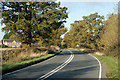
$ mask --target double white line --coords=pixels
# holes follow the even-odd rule
[[[72,54],[70,56],[69,59],[59,66],[46,74],[38,78],[37,80],[43,80],[47,78],[57,72],[64,67],[69,63],[70,63],[73,58],[74,58],[74,53],[73,55],[72,53],[69,49],[68,51]]]

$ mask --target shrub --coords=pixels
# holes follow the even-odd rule
[[[17,49],[7,50],[3,50],[2,54],[3,58],[2,56],[3,64],[13,63],[14,62],[23,61],[31,59],[40,57],[44,55],[48,54],[48,52],[46,48],[28,48],[24,49]]]
[[[116,14],[111,14],[108,19],[108,20],[105,21],[104,24],[103,32],[101,32],[100,37],[100,39],[98,43],[99,45],[99,51],[100,49],[102,53],[103,52],[106,56],[111,56],[115,57],[116,56],[117,58],[118,54],[118,15]]]
[[[0,47],[4,48],[8,48],[8,46],[3,44],[3,45],[0,46]]]

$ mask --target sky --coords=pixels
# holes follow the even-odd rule
[[[67,23],[65,23],[65,27],[69,30],[68,31],[70,30],[70,25],[72,22],[73,24],[75,20],[82,20],[82,17],[85,16],[89,16],[89,15],[94,13],[97,12],[98,12],[99,15],[103,15],[105,17],[105,21],[106,20],[109,14],[113,13],[117,13],[117,9],[118,11],[117,6],[118,3],[116,2],[63,2],[62,1],[61,6],[65,6],[68,7],[68,11],[69,15],[68,13],[68,19],[66,19]],[[63,34],[62,38],[64,36]]]
[[[70,28],[70,24],[74,22],[76,20],[82,20],[82,17],[85,16],[89,16],[89,15],[94,13],[97,12],[98,12],[99,15],[104,15],[106,20],[108,15],[108,14],[115,13],[117,13],[117,6],[118,2],[80,2],[74,1],[76,2],[73,1],[71,2],[61,2],[61,7],[65,6],[66,7],[68,8],[68,18],[66,19],[67,23],[66,21],[65,26],[68,30],[69,32]],[[1,31],[1,27],[2,28],[6,25],[1,25],[0,23],[0,39],[2,39],[4,35],[4,32]],[[64,35],[61,36],[64,37]]]

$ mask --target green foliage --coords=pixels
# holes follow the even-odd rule
[[[98,43],[100,51],[104,52],[106,54],[104,55],[114,56],[118,56],[118,15],[116,14],[113,14],[109,15],[108,21],[107,19],[104,23],[105,24],[103,30],[103,31],[100,35],[100,39]]]
[[[0,46],[2,48],[8,48],[8,46],[3,44],[1,45]]]
[[[77,48],[77,45],[79,45],[78,48],[87,48],[101,51],[102,52],[107,56],[112,56],[117,57],[118,55],[118,16],[117,14],[113,14],[109,15],[108,19],[106,21],[102,21],[104,20],[104,17],[99,15],[97,14],[99,13],[93,13],[95,14],[91,14],[88,16],[83,16],[83,20],[77,21],[73,21],[75,22],[71,24],[71,28],[69,32],[66,34],[65,34],[64,38],[64,42],[65,42],[68,48]]]
[[[66,41],[65,43],[63,39],[62,38],[61,44],[61,48],[67,48],[67,46]]]
[[[51,1],[52,2],[2,2],[3,6],[2,5],[3,13],[2,11],[3,20],[3,24],[4,22],[6,26],[3,29],[2,27],[2,31],[6,32],[7,33],[11,33],[13,38],[21,40],[23,44],[24,43],[26,44],[30,47],[31,47],[31,43],[34,43],[40,40],[39,39],[41,36],[44,39],[48,39],[48,41],[49,43],[51,38],[52,40],[53,32],[51,31],[56,30],[62,28],[64,28],[63,23],[64,23],[66,18],[67,18],[67,11],[66,13],[67,8],[65,7],[60,7],[60,3],[56,3]]]
[[[3,37],[3,39],[9,39],[12,34],[10,33],[6,33]]]
[[[67,29],[63,27],[58,29],[57,30],[53,30],[53,35],[52,33],[53,36],[51,40],[52,44],[57,46],[61,46],[61,44],[62,38],[59,37],[67,32]]]
[[[83,20],[77,21],[73,21],[75,22],[71,24],[71,28],[69,32],[66,34],[65,35],[64,40],[67,44],[68,47],[76,48],[78,44],[79,46],[80,47],[93,49],[97,49],[97,42],[99,38],[99,35],[103,27],[103,24],[104,16],[101,16],[97,14],[99,13],[93,13],[95,14],[91,14],[88,16],[83,16]]]

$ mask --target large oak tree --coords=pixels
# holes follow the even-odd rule
[[[40,40],[39,39],[41,36],[44,39],[51,39],[53,30],[55,30],[61,28],[62,28],[63,22],[64,24],[66,17],[67,19],[67,8],[65,7],[60,7],[60,3],[50,2],[2,2],[3,7],[2,5],[3,13],[2,11],[3,22],[6,26],[1,30],[5,32],[6,33],[11,33],[13,37],[18,39],[22,41],[22,43],[28,44],[31,48],[31,43],[34,43]]]

